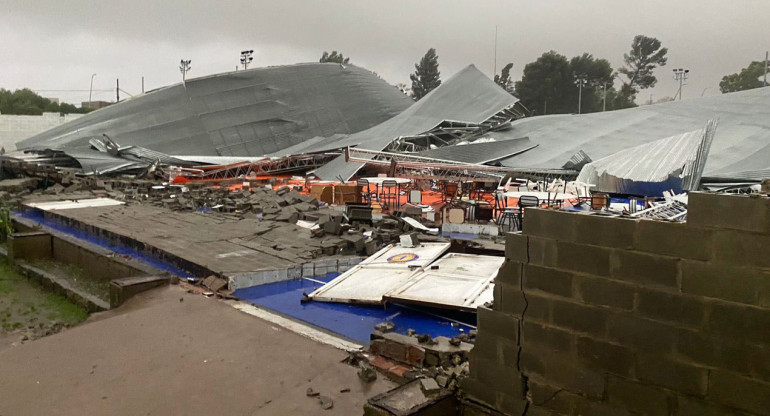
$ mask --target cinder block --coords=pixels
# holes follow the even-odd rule
[[[499,348],[498,340],[502,340],[503,339],[485,330],[477,334],[473,347],[469,354],[469,356],[498,361],[502,361],[502,353]]]
[[[634,246],[636,250],[663,255],[688,259],[703,260],[711,260],[714,249],[712,238],[713,230],[690,227],[683,223],[679,223],[649,220],[641,220],[638,224]]]
[[[562,269],[571,270],[583,273],[601,276],[610,276],[610,254],[612,250],[604,247],[577,244],[558,241],[557,246],[557,266]]]
[[[590,398],[600,399],[604,394],[606,377],[603,373],[595,371],[579,363],[573,355],[565,356],[564,354],[545,350],[533,351],[524,347],[522,351],[522,359],[520,364],[523,374],[529,377],[538,378],[552,385],[576,394],[584,395]]]
[[[572,414],[572,409],[575,407],[576,401],[581,398],[577,395],[564,390],[559,387],[550,385],[543,381],[541,381],[536,378],[530,378],[528,381],[529,392],[528,393],[531,400],[531,409],[535,408],[539,408],[553,413],[567,415]],[[527,412],[528,416],[531,413]]]
[[[574,334],[559,328],[525,320],[521,325],[521,343],[523,348],[536,353],[541,349],[567,355],[574,355],[573,341],[575,337]]]
[[[571,302],[554,299],[552,302],[552,321],[554,325],[580,332],[603,336],[606,332],[609,310]]]
[[[631,375],[635,360],[635,354],[631,349],[618,345],[587,337],[578,337],[576,345],[578,357],[588,366],[594,369],[606,371],[613,374],[627,377]]]
[[[637,309],[643,316],[657,320],[661,320],[698,328],[702,327],[705,323],[706,319],[706,305],[702,298],[694,296],[689,296],[680,294],[649,289],[640,288],[638,292],[638,302]]]
[[[728,406],[733,407],[760,415],[770,415],[770,383],[763,382],[741,376],[736,373],[720,370],[714,370],[710,373],[709,380],[709,399]]]
[[[547,323],[551,322],[551,307],[552,297],[539,293],[529,291],[525,293],[526,308],[523,319],[525,319],[531,322],[536,322]]]
[[[536,209],[527,209],[526,213],[526,217],[523,223],[523,234],[529,236],[535,236],[561,240],[562,241],[574,241],[575,235],[575,214],[567,213],[558,211],[534,208]]]
[[[674,413],[669,408],[669,401],[668,394],[663,390],[646,385],[641,384],[638,382],[611,375],[609,375],[607,383],[607,397],[609,404],[636,411],[645,415],[669,415]]]
[[[678,286],[677,282],[678,268],[678,259],[675,258],[626,250],[617,250],[613,252],[612,265],[612,275],[615,279],[635,282],[646,285],[660,285],[674,288]]]
[[[749,266],[770,268],[770,257],[767,253],[767,248],[770,247],[770,236],[737,231],[716,231],[714,235],[714,256],[718,261],[743,266]]]
[[[499,392],[497,396],[496,408],[505,414],[510,415],[519,415],[523,413],[527,407],[527,402],[522,394],[515,395],[515,396]]]
[[[577,297],[587,304],[598,306],[607,306],[627,310],[633,309],[634,305],[634,300],[636,287],[628,284],[607,279],[595,277],[583,276],[575,276],[577,291],[576,297]]]
[[[523,277],[524,289],[536,289],[556,295],[566,297],[572,297],[572,287],[573,273],[556,269],[527,264],[528,265],[524,265]]]
[[[766,382],[770,382],[770,345],[764,344],[751,344],[747,345],[747,354],[744,355],[745,360],[748,361],[749,373],[752,377]]]
[[[770,344],[770,310],[730,303],[715,302],[710,313],[708,326],[710,330],[726,336],[758,342]]]
[[[638,379],[683,393],[705,397],[707,391],[708,369],[686,364],[676,361],[667,359],[657,355],[643,354],[637,354],[637,362],[636,375]]]
[[[678,396],[677,399],[679,416],[715,416],[736,415],[737,413],[733,410],[720,406],[702,399],[685,396]]]
[[[498,336],[486,330],[481,330],[477,336],[472,350],[469,355],[489,360],[494,360],[504,365],[511,367],[517,367],[518,344],[510,339]]]
[[[495,283],[499,282],[508,284],[516,286],[519,286],[521,277],[522,263],[517,262],[512,260],[506,260],[501,266],[495,279]]]
[[[575,241],[582,244],[588,244],[609,247],[627,249],[633,248],[634,242],[634,237],[639,220],[628,219],[617,217],[612,217],[597,215],[573,215],[576,228],[576,234]]]
[[[470,365],[470,370],[474,377],[482,383],[486,385],[488,389],[492,389],[505,394],[516,397],[521,397],[523,393],[523,388],[521,378],[521,373],[514,367],[506,366],[496,361],[473,356]]]
[[[477,310],[477,323],[479,332],[488,332],[493,334],[510,340],[515,343],[518,342],[518,335],[519,319],[514,316],[480,306]]]
[[[687,293],[732,301],[747,304],[770,306],[768,295],[770,291],[770,272],[756,268],[724,263],[681,260],[680,265],[682,279],[681,284],[682,292]]]
[[[527,303],[525,300],[525,296],[520,287],[503,283],[496,282],[495,285],[498,295],[494,300],[493,309],[499,311],[519,317],[521,317],[527,307]]]
[[[736,371],[748,374],[751,361],[757,356],[761,357],[761,351],[756,351],[754,355],[750,352],[749,347],[739,340],[699,331],[687,329],[680,329],[676,346],[677,354],[687,360],[698,364]]]
[[[745,195],[734,195],[703,192],[690,192],[688,203],[687,225],[695,227],[707,227],[731,229],[755,233],[757,232],[766,234],[770,233],[770,198],[756,195],[749,196]]]
[[[497,398],[497,391],[489,386],[485,381],[480,381],[477,376],[474,367],[473,360],[470,368],[471,372],[471,376],[461,381],[460,386],[460,390],[468,397],[476,401],[487,405],[493,408],[496,406]]]
[[[551,267],[555,267],[557,262],[557,245],[556,240],[530,236],[528,239],[529,249],[528,254],[529,264]]]
[[[678,329],[672,326],[629,314],[630,313],[616,313],[610,315],[608,321],[608,332],[609,338],[624,346],[645,352],[663,354],[672,352],[677,338]]]
[[[506,259],[521,263],[526,263],[528,260],[528,239],[525,235],[513,233],[505,233],[505,253]]]

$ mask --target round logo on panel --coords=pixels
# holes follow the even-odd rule
[[[393,255],[386,260],[390,263],[404,263],[412,261],[418,259],[419,257],[417,254],[413,253],[403,253],[401,254]]]

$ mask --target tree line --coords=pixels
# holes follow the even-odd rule
[[[587,52],[569,59],[553,50],[544,53],[534,61],[525,65],[521,81],[512,81],[510,74],[514,64],[508,62],[494,78],[494,83],[519,98],[522,104],[529,109],[531,115],[546,114],[574,113],[578,111],[579,100],[581,113],[586,113],[635,107],[637,95],[643,90],[654,87],[658,81],[653,72],[656,68],[666,66],[668,49],[656,38],[638,34],[633,38],[629,52],[623,54],[623,67],[614,69],[607,59],[597,58]],[[415,100],[419,100],[441,84],[438,57],[435,48],[430,48],[415,66],[415,72],[410,74],[411,86],[411,95]],[[738,73],[724,76],[719,86],[722,93],[734,92],[763,86],[761,78],[765,70],[765,62],[755,61]],[[336,51],[324,52],[320,62],[349,63],[349,58]],[[616,80],[620,81],[619,89],[615,87]],[[669,97],[659,101],[671,101]]]
[[[66,103],[57,103],[41,96],[28,88],[12,91],[0,88],[0,114],[11,115],[41,115],[45,112],[57,112],[62,114],[79,113],[88,113],[92,109],[84,108],[79,108],[72,104]]]

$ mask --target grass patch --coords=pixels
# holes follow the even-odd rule
[[[33,326],[42,325],[48,326],[59,323],[69,326],[83,322],[88,316],[87,310],[69,301],[66,297],[45,291],[41,286],[28,280],[17,272],[5,259],[0,259],[0,330],[7,331]]]
[[[8,262],[5,258],[0,261],[0,295],[5,295],[9,294],[14,291],[15,287],[19,282],[23,280],[23,277],[18,274]]]
[[[48,294],[42,305],[43,309],[50,311],[50,314],[55,314],[56,318],[53,318],[56,320],[67,325],[73,325],[83,321],[89,316],[86,310],[70,302],[65,298],[61,296],[53,294]]]

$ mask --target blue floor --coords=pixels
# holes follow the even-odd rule
[[[444,336],[451,337],[465,333],[474,328],[461,324],[452,324],[449,320],[437,317],[425,311],[402,307],[397,305],[389,305],[385,308],[379,307],[321,302],[312,302],[300,303],[304,293],[310,293],[323,285],[304,279],[274,283],[237,290],[233,295],[249,302],[327,330],[367,346],[375,325],[385,321],[391,321],[397,326],[394,332],[406,334],[408,329],[414,329],[419,334],[428,334],[432,336]],[[312,279],[326,282],[330,281],[338,275],[331,272],[328,276]],[[470,322],[471,315],[464,314],[464,322]]]
[[[13,217],[20,217],[34,221],[49,228],[109,250],[121,255],[128,256],[136,259],[157,269],[167,271],[177,276],[184,278],[196,277],[194,275],[169,263],[165,262],[154,257],[147,253],[131,248],[115,244],[109,239],[91,234],[81,230],[77,230],[67,225],[57,221],[45,218],[43,212],[38,210],[29,210],[22,212],[14,212]]]

